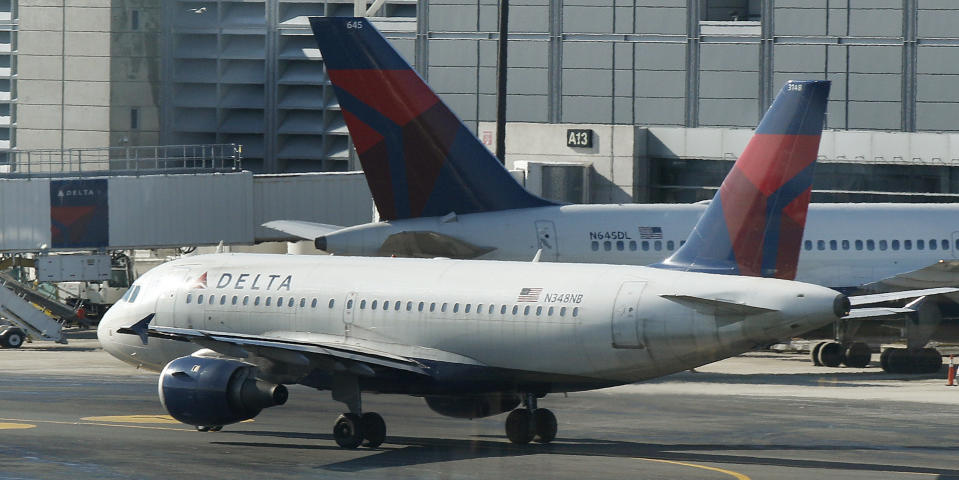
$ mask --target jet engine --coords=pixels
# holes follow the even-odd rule
[[[164,407],[172,417],[183,423],[198,426],[220,426],[250,419],[259,414],[263,408],[285,404],[289,394],[285,386],[256,379],[256,367],[247,363],[227,359],[187,356],[174,359],[162,370],[159,380],[159,396]]]
[[[520,402],[520,398],[517,394],[498,394],[477,395],[465,396],[425,396],[426,404],[435,412],[448,417],[473,419],[474,418],[481,418],[509,411],[517,407]]]

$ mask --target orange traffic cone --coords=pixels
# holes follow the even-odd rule
[[[947,378],[947,386],[956,386],[955,380],[957,367],[954,363],[954,355],[950,355],[950,359],[949,364]]]

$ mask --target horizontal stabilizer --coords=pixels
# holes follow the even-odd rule
[[[321,236],[334,232],[344,227],[338,226],[304,221],[290,220],[277,220],[263,223],[262,226],[285,233],[300,238],[308,240],[313,240]]]
[[[660,296],[698,311],[705,314],[722,315],[737,315],[744,316],[761,314],[776,311],[768,308],[749,305],[728,300],[699,297],[687,295],[673,295],[665,294]]]
[[[959,292],[959,288],[947,287],[926,289],[901,291],[887,293],[856,296],[848,297],[852,306],[873,304],[898,300]]]
[[[473,259],[496,249],[494,248],[477,246],[453,237],[429,231],[408,231],[390,235],[381,246],[378,253],[381,256],[390,256],[420,258],[428,258],[443,257],[455,259]]]
[[[912,313],[916,310],[909,308],[875,307],[868,307],[866,308],[854,309],[847,315],[842,318],[843,320],[860,319],[874,319],[878,320],[890,316],[895,316]]]

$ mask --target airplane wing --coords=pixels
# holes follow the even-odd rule
[[[923,268],[885,278],[862,286],[861,288],[868,291],[892,291],[896,290],[943,287],[959,286],[959,260],[941,260],[933,264]]]
[[[316,238],[344,228],[340,226],[295,220],[276,220],[262,224],[262,226],[276,230],[300,238],[313,241]]]
[[[940,287],[938,288],[931,288],[915,290],[907,290],[876,294],[853,296],[848,297],[852,306],[866,305],[886,302],[907,299],[929,296],[948,294],[959,292],[959,288],[949,287]]]

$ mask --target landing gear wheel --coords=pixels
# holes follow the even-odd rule
[[[838,367],[842,361],[843,348],[841,344],[837,342],[828,342],[821,346],[817,356],[819,361],[822,366],[833,367]]]
[[[860,342],[855,342],[846,347],[843,353],[843,363],[847,366],[853,368],[863,368],[867,366],[871,359],[871,350],[867,344]]]
[[[215,425],[217,426],[213,426],[209,427],[209,431],[212,432],[218,432],[222,430],[223,426],[224,425]]]
[[[550,410],[543,408],[537,408],[533,413],[533,419],[535,434],[534,441],[541,443],[549,443],[555,439],[558,430],[556,417]]]
[[[362,431],[362,435],[365,440],[363,445],[370,448],[376,448],[382,444],[385,439],[386,433],[386,426],[384,420],[378,413],[368,412],[362,415],[361,419]]]
[[[823,366],[818,357],[819,352],[823,345],[824,345],[828,342],[818,342],[810,351],[810,356],[811,360],[815,366]]]
[[[211,429],[211,427],[209,426],[195,426],[196,430],[200,432],[209,432]]]
[[[363,441],[363,432],[361,426],[361,418],[357,415],[350,413],[345,413],[340,416],[335,423],[333,430],[333,437],[337,444],[342,448],[353,449],[357,448]]]
[[[527,444],[533,439],[534,435],[532,417],[531,413],[528,409],[522,408],[511,411],[506,420],[506,433],[508,438],[512,443],[519,444]]]
[[[5,348],[17,348],[21,347],[25,339],[25,335],[19,328],[10,328],[2,333],[0,336],[0,347]]]

